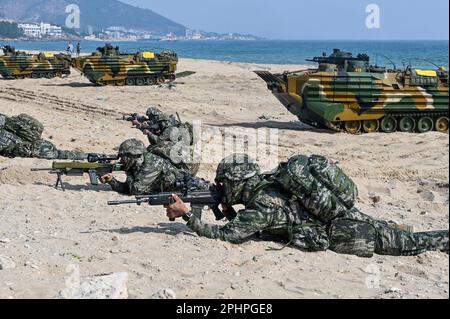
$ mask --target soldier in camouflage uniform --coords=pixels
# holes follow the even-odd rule
[[[32,117],[25,114],[21,114],[17,116],[10,117],[0,114],[0,155],[7,157],[28,157],[46,159],[58,159],[85,160],[88,155],[80,151],[75,151],[61,150],[57,149],[55,145],[49,141],[42,139],[43,126],[39,121]]]
[[[223,188],[225,195],[223,208],[226,210],[233,205],[240,204],[245,205],[245,209],[240,211],[235,219],[224,226],[206,224],[195,214],[190,213],[188,207],[175,195],[176,204],[167,207],[167,217],[172,218],[182,217],[188,221],[187,226],[201,236],[236,243],[240,243],[254,236],[270,240],[286,240],[293,246],[305,251],[324,251],[329,249],[339,253],[356,255],[362,257],[371,257],[375,254],[401,256],[416,255],[429,250],[448,251],[449,247],[448,236],[448,231],[413,233],[403,231],[384,221],[374,219],[360,212],[355,208],[328,222],[321,221],[313,214],[307,211],[298,201],[293,199],[292,194],[286,192],[270,181],[270,177],[260,174],[260,170],[257,164],[252,163],[246,155],[234,155],[223,160],[217,170],[216,183]]]
[[[177,168],[169,161],[151,152],[147,151],[144,145],[141,141],[135,139],[131,139],[122,143],[119,150],[120,163],[124,165],[124,170],[128,177],[124,183],[117,181],[112,174],[108,174],[100,178],[100,182],[109,184],[114,191],[127,195],[143,195],[161,192],[179,191],[177,182],[187,182],[190,189],[208,189],[209,185],[206,181],[192,176],[186,171]]]
[[[172,162],[177,167],[181,169],[186,170],[192,175],[196,175],[199,169],[200,164],[195,160],[194,153],[194,145],[195,145],[193,128],[191,124],[186,122],[182,123],[173,116],[164,113],[156,107],[150,107],[146,113],[146,117],[140,117],[132,123],[147,136],[150,144],[148,148],[149,151]]]

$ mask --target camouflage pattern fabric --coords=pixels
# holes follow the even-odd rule
[[[215,181],[223,188],[225,197],[224,200],[229,206],[248,201],[252,192],[251,187],[255,186],[254,181],[259,179],[252,179],[250,184],[248,180],[260,173],[259,165],[254,162],[255,161],[245,154],[233,154],[223,159],[217,168]]]
[[[4,126],[6,122],[7,116],[6,116],[2,114],[0,114],[0,130],[3,129]]]
[[[344,217],[334,220],[331,224],[329,231],[331,245],[330,249],[338,253],[357,255],[363,257],[370,257],[375,253],[381,255],[406,256],[416,255],[428,251],[449,251],[449,234],[448,230],[428,232],[414,233],[403,231],[385,221],[374,219],[354,208],[346,213]]]
[[[24,140],[30,142],[34,142],[40,139],[44,130],[44,125],[34,118],[26,114],[20,114],[20,115],[7,118],[5,124],[5,129],[13,133]]]
[[[39,158],[44,159],[78,160],[87,160],[87,154],[81,151],[77,151],[61,150],[57,149],[55,145],[50,142],[46,140],[39,140],[32,144],[31,151],[31,157]]]
[[[244,154],[233,154],[223,159],[219,164],[216,173],[216,180],[223,182],[227,180],[232,181],[241,181],[252,177],[259,174],[260,170],[259,165],[252,159],[248,155]]]
[[[286,192],[273,185],[270,181],[265,181],[263,176],[254,176],[248,180],[244,188],[248,193],[253,191],[254,197],[249,200],[240,203],[245,205],[245,209],[240,211],[235,219],[224,226],[212,225],[203,223],[199,217],[194,214],[186,225],[200,236],[236,243],[241,243],[260,234],[260,238],[286,242],[303,251],[321,251],[329,249],[339,253],[356,255],[362,257],[370,257],[374,254],[401,256],[417,255],[426,251],[449,251],[449,230],[444,231],[417,233],[413,233],[402,231],[385,221],[377,220],[370,217],[353,208],[345,213],[342,217],[327,223],[321,221],[303,207]],[[265,187],[259,186],[265,183]]]
[[[59,159],[82,160],[87,159],[87,154],[80,151],[75,151],[61,150],[57,149],[55,145],[48,141],[41,139],[41,137],[44,127],[37,119],[25,114],[21,114],[13,117],[0,116],[0,119],[4,119],[4,124],[3,129],[0,130],[0,155],[13,158],[16,157],[31,157],[45,159]]]
[[[148,136],[150,143],[150,145],[147,150],[171,161],[178,168],[186,170],[192,175],[196,175],[200,166],[195,153],[195,148],[193,142],[193,137],[192,126],[187,123],[183,123],[176,126],[170,126],[163,130],[160,135],[150,133]]]
[[[16,135],[6,130],[0,130],[0,155],[3,156],[12,158],[19,157],[27,158],[54,159],[83,160],[87,159],[87,154],[80,151],[76,151],[60,150],[55,147],[55,145],[48,141],[44,140],[39,140],[32,143],[25,141]]]
[[[328,249],[329,243],[325,226],[313,216],[309,214],[295,202],[292,202],[290,194],[281,192],[277,188],[270,187],[262,191],[249,202],[246,205],[245,209],[240,211],[235,219],[224,226],[204,224],[195,214],[186,225],[200,236],[227,241],[234,243],[241,243],[258,235],[264,239],[283,240],[304,251],[322,251]]]
[[[24,142],[21,138],[14,134],[4,129],[0,130],[0,155],[11,157],[10,156],[9,154],[13,154],[15,146],[18,145],[23,144]]]
[[[190,123],[181,123],[171,116],[164,113],[154,106],[147,110],[148,121],[144,121],[140,127],[141,131],[146,131],[150,145],[147,150],[159,156],[171,161],[176,167],[187,171],[192,175],[196,175],[200,166],[195,153],[193,128]],[[158,129],[149,129],[146,127],[157,125]]]
[[[358,190],[354,183],[339,167],[323,156],[314,155],[309,157],[300,155],[292,158],[286,163],[282,163],[279,167],[273,178],[281,185],[281,187],[295,195],[308,211],[316,216],[320,219],[325,222],[331,221],[353,207],[358,197]]]
[[[114,191],[128,195],[144,195],[159,192],[165,192],[176,191],[176,182],[183,181],[187,178],[190,179],[191,187],[198,189],[209,189],[209,184],[203,180],[192,177],[188,172],[178,169],[169,161],[158,156],[150,152],[146,152],[143,157],[143,163],[130,170],[126,171],[127,177],[126,181],[123,183],[114,179],[109,183]]]
[[[145,146],[142,141],[140,141],[136,139],[130,139],[125,141],[120,145],[118,155],[120,156],[127,155],[136,156],[143,155],[145,152]]]

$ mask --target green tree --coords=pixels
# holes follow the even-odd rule
[[[0,21],[0,38],[18,38],[22,36],[23,36],[23,30],[18,27],[17,23],[12,22]]]

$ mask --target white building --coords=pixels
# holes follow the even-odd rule
[[[39,38],[44,36],[55,37],[62,37],[63,33],[62,32],[62,28],[57,26],[54,26],[50,24],[41,22],[40,24],[23,23],[19,23],[17,26],[23,30],[25,36],[30,37],[37,37]]]

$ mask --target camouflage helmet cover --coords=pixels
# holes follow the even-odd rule
[[[144,144],[142,141],[135,139],[130,139],[125,141],[120,145],[119,150],[119,156],[126,155],[137,156],[142,155],[145,153],[146,149]]]
[[[152,106],[150,107],[149,107],[146,113],[146,115],[150,118],[157,116],[163,115],[164,113],[157,107]]]
[[[216,174],[216,180],[221,181],[228,180],[236,182],[248,179],[260,173],[260,168],[258,164],[251,158],[245,154],[233,154],[223,159],[218,166]]]
[[[7,117],[5,115],[1,114],[0,115],[0,128],[1,130],[4,126],[6,122]]]
[[[43,124],[36,119],[26,114],[20,114],[20,115],[12,117],[6,119],[5,124],[5,129],[13,133],[27,141],[32,142],[41,139],[44,128]]]

